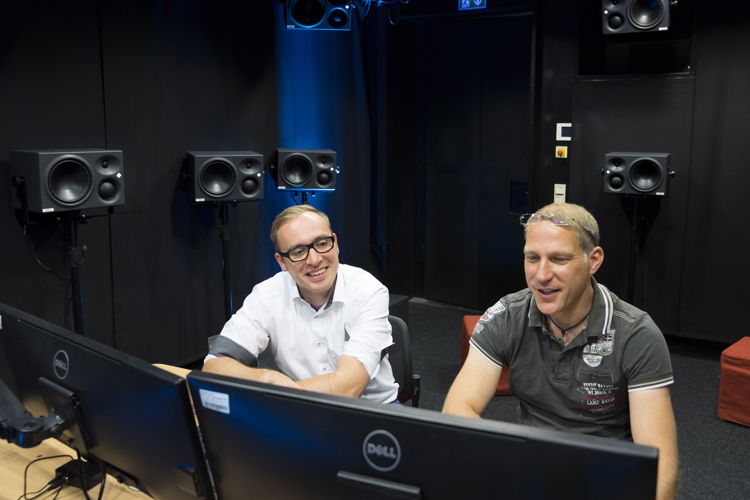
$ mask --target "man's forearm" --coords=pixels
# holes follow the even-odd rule
[[[298,384],[285,375],[277,371],[266,369],[249,367],[231,358],[225,357],[217,357],[204,362],[203,371],[241,378],[249,380],[283,386],[299,388]]]

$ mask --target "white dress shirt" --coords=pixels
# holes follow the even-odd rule
[[[387,356],[383,357],[384,350],[392,344],[391,328],[388,318],[389,297],[387,288],[365,270],[340,263],[333,296],[327,304],[317,311],[299,295],[297,285],[287,272],[282,272],[256,285],[241,307],[225,325],[220,334],[219,342],[212,342],[207,360],[217,356],[229,356],[247,364],[268,349],[280,370],[295,381],[335,371],[341,354],[359,359],[371,379],[361,396],[372,401],[387,403],[396,399],[398,389]]]

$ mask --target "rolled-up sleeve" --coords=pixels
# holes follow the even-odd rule
[[[209,338],[209,350],[206,360],[222,356],[230,357],[249,366],[257,365],[257,358],[266,348],[269,342],[268,327],[266,323],[265,309],[255,288],[247,297],[242,306],[225,324],[219,335]]]

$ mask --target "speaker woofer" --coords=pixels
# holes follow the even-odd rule
[[[629,181],[633,188],[641,192],[649,192],[654,190],[662,181],[663,175],[659,165],[653,159],[648,158],[639,160],[632,164],[629,170]]]
[[[650,29],[658,25],[664,17],[664,7],[662,1],[658,0],[633,0],[628,11],[628,16],[632,24],[637,28],[645,30]]]
[[[54,199],[58,202],[65,205],[75,205],[85,201],[90,192],[92,183],[90,171],[88,167],[82,160],[70,158],[59,160],[50,170],[48,178],[48,186],[49,192]]]
[[[291,0],[293,3],[291,10],[291,14],[295,22],[296,22],[302,26],[310,27],[319,24],[325,15],[325,6],[321,0]]]
[[[283,178],[290,186],[297,187],[302,186],[310,180],[313,170],[313,165],[308,157],[301,155],[291,155],[279,168]]]
[[[202,188],[208,195],[216,197],[221,197],[226,195],[231,190],[235,183],[236,177],[234,170],[229,162],[222,160],[215,160],[205,165],[201,171],[200,176],[200,183]]]

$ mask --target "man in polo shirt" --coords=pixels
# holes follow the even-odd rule
[[[365,270],[339,263],[339,251],[337,238],[325,213],[307,204],[289,207],[278,215],[272,224],[271,239],[276,249],[275,258],[282,271],[255,286],[243,305],[226,323],[220,334],[209,338],[209,352],[204,362],[204,371],[212,372],[279,385],[388,403],[396,401],[398,387],[385,352],[392,342],[388,311],[389,296],[387,288]],[[257,368],[257,357],[268,348],[280,371]]]
[[[556,202],[520,219],[525,231],[524,268],[528,288],[504,297],[486,311],[477,324],[470,340],[471,349],[446,398],[443,412],[479,418],[494,394],[504,365],[510,369],[510,386],[520,403],[519,423],[624,439],[659,448],[657,499],[673,498],[676,492],[678,459],[675,422],[668,386],[673,382],[671,363],[663,335],[648,314],[621,300],[592,277],[603,263],[604,253],[600,246],[598,225],[593,216],[581,206]]]

